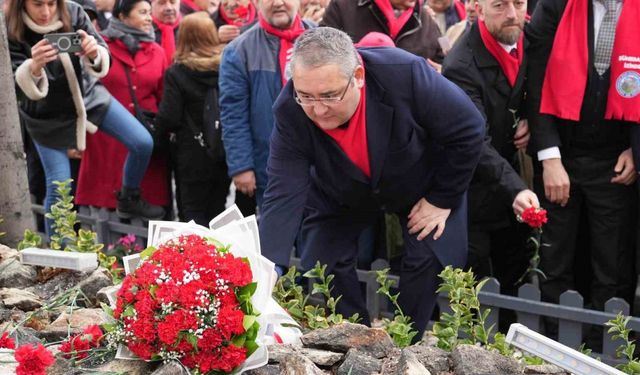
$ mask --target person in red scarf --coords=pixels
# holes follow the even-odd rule
[[[576,247],[579,222],[587,222],[591,241],[590,258],[593,274],[586,277],[591,281],[591,305],[596,309],[603,309],[605,302],[612,297],[632,297],[635,286],[632,275],[636,229],[637,197],[633,184],[636,179],[636,171],[630,147],[630,133],[637,133],[640,119],[640,45],[637,41],[640,2],[631,0],[618,1],[600,0],[540,0],[530,22],[525,31],[530,44],[528,49],[527,86],[529,121],[531,132],[530,149],[537,160],[535,167],[535,189],[549,218],[541,239],[544,244],[539,267],[546,275],[540,282],[543,299],[557,303],[561,293],[574,287],[573,265],[576,259],[589,253],[587,249]]]
[[[503,293],[515,295],[517,291],[517,281],[525,272],[529,263],[529,253],[525,251],[529,230],[526,225],[517,223],[515,215],[532,206],[539,207],[537,196],[527,186],[518,173],[523,166],[519,165],[519,151],[523,157],[529,137],[527,120],[523,118],[522,107],[526,68],[524,28],[527,5],[527,0],[478,0],[478,20],[460,39],[444,60],[443,75],[464,90],[485,117],[488,138],[470,187],[469,196],[469,256],[467,264],[479,277],[496,277],[500,282]]]
[[[255,197],[259,207],[262,203],[262,197],[267,184],[266,165],[269,152],[269,141],[274,121],[271,107],[274,101],[289,77],[287,67],[291,49],[296,38],[312,25],[302,20],[298,14],[299,0],[259,0],[257,3],[259,24],[251,28],[229,43],[224,51],[220,69],[219,79],[221,124],[229,174],[232,178],[237,191],[242,194]]]
[[[434,19],[442,35],[445,35],[446,31],[457,23],[466,19],[466,14],[465,3],[460,0],[427,0],[427,5],[426,3],[427,10]],[[474,2],[476,0],[470,0]]]
[[[389,35],[398,48],[403,49],[421,57],[441,63],[444,57],[442,50],[438,42],[440,32],[435,22],[422,7],[423,0],[332,0],[326,9],[320,26],[327,26],[336,28],[345,31],[355,42],[361,39],[370,32],[379,32]]]
[[[155,36],[155,41],[164,49],[168,64],[172,62],[176,43],[180,20],[181,20],[180,7],[180,0],[151,0],[152,7],[151,11]]]
[[[222,43],[227,43],[234,39],[242,33],[247,30],[257,22],[257,12],[252,0],[222,0],[219,7],[218,11],[213,14],[212,17],[218,29],[219,38]]]
[[[405,247],[401,273],[399,304],[412,321],[418,333],[413,341],[420,340],[435,305],[439,272],[446,266],[462,267],[466,259],[467,243],[466,191],[481,151],[484,134],[484,120],[469,98],[453,84],[430,68],[424,59],[397,48],[384,47],[355,49],[349,35],[337,29],[322,27],[305,32],[296,42],[291,64],[292,79],[284,88],[274,105],[276,124],[273,131],[268,169],[269,183],[265,194],[260,225],[261,252],[278,266],[288,266],[291,247],[300,228],[302,247],[301,267],[306,270],[318,261],[333,275],[332,295],[342,296],[336,308],[346,317],[358,313],[366,325],[370,322],[355,270],[358,252],[358,239],[363,230],[370,227],[381,212],[396,213],[400,220]]]
[[[220,0],[181,0],[180,5],[180,13],[183,17],[190,14],[201,11],[204,11],[211,15],[219,9]]]

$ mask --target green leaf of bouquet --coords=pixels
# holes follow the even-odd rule
[[[101,301],[100,305],[103,311],[109,316],[113,317],[113,309],[108,305],[102,302]]]
[[[256,351],[259,347],[259,345],[254,341],[256,340],[249,340],[245,342],[245,347],[247,350],[246,356],[248,357]]]
[[[102,329],[107,332],[111,332],[114,331],[117,326],[117,324],[114,324],[106,323],[101,325]]]
[[[197,345],[198,339],[196,335],[191,333],[187,333],[185,336],[185,338],[189,344],[190,343],[193,347],[195,349],[197,349]]]
[[[246,297],[251,297],[255,292],[257,288],[257,282],[253,282],[239,289],[239,294],[241,297],[248,296]]]
[[[135,311],[133,305],[128,305],[122,314],[123,317],[130,317],[135,315]]]
[[[235,346],[242,347],[243,347],[246,341],[246,334],[244,334],[233,338],[232,342]]]
[[[256,340],[257,338],[260,326],[258,322],[256,322],[247,330],[246,335],[247,340]]]
[[[246,332],[256,321],[256,316],[254,315],[245,315],[243,319],[243,326]]]
[[[157,250],[155,247],[151,246],[149,246],[141,252],[140,251],[140,256],[141,260],[143,260],[149,257]]]

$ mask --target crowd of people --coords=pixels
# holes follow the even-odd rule
[[[173,201],[177,202],[177,219],[205,224],[224,209],[231,186],[243,214],[259,213],[262,249],[282,273],[295,246],[305,268],[320,260],[335,275],[333,292],[343,296],[339,311],[348,316],[356,312],[369,321],[354,271],[359,257],[380,247],[374,233],[385,230],[384,213],[397,213],[405,246],[401,264],[401,305],[423,332],[434,307],[438,273],[447,265],[471,268],[480,276],[497,276],[505,293],[515,293],[529,264],[528,229],[516,219],[527,207],[546,209],[549,217],[542,236],[540,289],[545,300],[553,302],[587,273],[586,294],[592,307],[600,310],[611,296],[632,300],[636,281],[637,175],[640,155],[640,45],[634,39],[640,12],[637,2],[619,0],[179,0],[5,0],[10,51],[30,167],[30,187],[45,186],[43,202],[47,211],[57,198],[54,182],[75,177],[76,204],[112,209],[124,218],[172,218]],[[80,53],[64,53],[45,38],[46,33],[75,32],[80,38]],[[42,167],[44,183],[35,178]]]

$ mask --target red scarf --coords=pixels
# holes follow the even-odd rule
[[[514,86],[517,78],[520,66],[523,60],[523,47],[524,33],[521,33],[520,37],[517,43],[518,58],[514,57],[505,51],[505,50],[490,33],[486,27],[485,22],[478,20],[478,24],[482,41],[489,52],[498,62],[511,87]]]
[[[465,4],[459,0],[454,0],[454,4],[456,12],[458,16],[458,17],[461,21],[466,19],[466,13]],[[469,0],[471,1],[473,0]]]
[[[181,3],[192,9],[195,12],[199,11],[203,11],[206,9],[203,9],[192,1],[193,0],[181,0]]]
[[[387,21],[387,24],[391,38],[395,40],[399,33],[412,15],[415,8],[410,8],[401,13],[399,17],[396,18],[394,10],[389,0],[374,0],[375,3],[380,10],[381,10]]]
[[[366,97],[365,84],[361,89],[361,97],[358,105],[346,128],[337,128],[329,130],[322,130],[336,141],[339,146],[345,153],[348,157],[367,177],[371,178],[366,126]]]
[[[219,9],[219,13],[221,17],[227,24],[232,25],[239,27],[252,23],[255,19],[256,15],[256,10],[254,6],[251,1],[250,1],[246,7],[240,6],[235,8],[234,12],[237,16],[237,18],[233,19],[228,16],[223,6],[221,4]]]
[[[588,77],[588,44],[587,27],[588,7],[592,2],[583,0],[569,0],[556,32],[544,79],[540,112],[568,120],[579,121]],[[640,3],[635,0],[625,0],[617,25],[610,66],[610,81],[605,118],[635,122],[640,122],[640,43],[636,42],[639,29],[637,24],[640,19]]]
[[[156,26],[161,32],[161,41],[160,46],[164,49],[168,64],[171,64],[176,47],[175,37],[174,30],[178,27],[182,17],[178,14],[176,21],[172,24],[163,23],[154,17],[152,17],[153,21]]]
[[[279,58],[279,62],[281,73],[282,84],[285,85],[288,80],[285,73],[290,57],[290,52],[297,37],[301,35],[305,30],[299,15],[296,15],[292,25],[287,29],[279,29],[271,25],[265,20],[261,14],[259,14],[259,24],[266,32],[280,38]]]

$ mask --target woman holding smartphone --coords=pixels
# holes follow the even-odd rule
[[[109,70],[110,57],[104,42],[94,29],[87,15],[78,4],[61,0],[10,0],[8,9],[7,24],[11,60],[16,82],[16,89],[20,103],[20,114],[40,156],[45,171],[46,187],[45,208],[47,212],[57,199],[54,181],[62,181],[71,177],[67,150],[74,149],[84,151],[86,144],[86,131],[94,133],[98,128],[125,144],[129,152],[124,168],[123,184],[118,195],[118,211],[121,215],[130,217],[159,218],[165,214],[161,207],[150,205],[140,198],[140,182],[149,162],[153,146],[153,140],[145,128],[100,85],[84,87],[83,80],[84,73],[103,78]],[[61,53],[44,38],[45,33],[75,32],[80,36],[82,52],[75,54]],[[47,233],[51,235],[51,222],[47,221]]]

